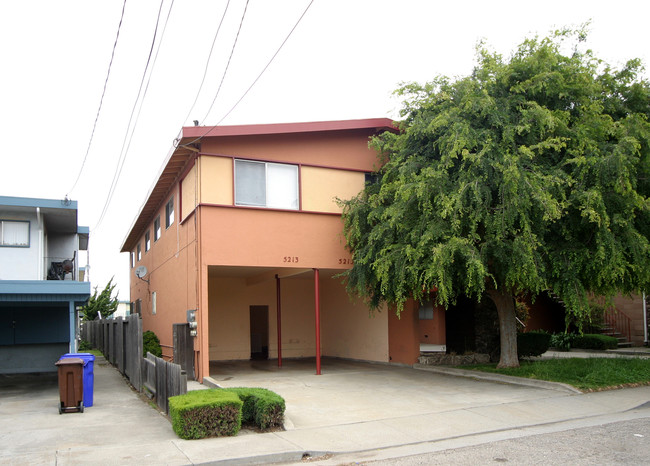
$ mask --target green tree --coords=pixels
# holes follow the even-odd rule
[[[568,312],[578,315],[588,312],[588,293],[606,296],[650,288],[650,161],[650,86],[641,76],[643,69],[639,60],[632,60],[617,71],[584,49],[585,31],[561,30],[545,38],[525,39],[508,60],[478,44],[477,63],[472,75],[452,80],[442,76],[427,84],[407,83],[395,92],[404,100],[399,133],[386,132],[374,138],[370,144],[381,154],[377,183],[370,183],[356,198],[343,203],[344,232],[355,263],[346,274],[348,290],[366,298],[374,309],[384,302],[394,305],[399,314],[407,298],[423,300],[431,289],[436,302],[448,308],[462,294],[478,300],[485,294],[495,303],[499,318],[501,367],[518,366],[514,298],[526,292],[535,295],[550,289],[566,303]]]
[[[87,305],[83,307],[82,311],[84,320],[95,320],[98,316],[101,312],[101,318],[107,318],[113,315],[118,306],[118,299],[117,294],[112,298],[112,294],[116,285],[112,283],[113,279],[112,277],[98,296],[98,290],[95,286],[93,295],[89,299]]]

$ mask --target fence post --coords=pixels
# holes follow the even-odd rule
[[[185,370],[188,378],[194,381],[194,354],[193,341],[190,332],[189,323],[177,323],[173,325],[173,358],[174,362],[180,365],[183,370]]]

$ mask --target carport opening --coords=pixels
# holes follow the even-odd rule
[[[266,305],[255,305],[250,307],[250,333],[251,355],[251,360],[264,360],[268,359],[269,351],[269,307]]]

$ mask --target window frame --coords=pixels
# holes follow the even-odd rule
[[[28,220],[1,219],[0,219],[0,247],[13,248],[31,248],[31,222]],[[4,223],[19,224],[27,224],[27,244],[10,244],[12,243],[5,244],[3,239],[4,237]]]
[[[257,160],[239,159],[234,159],[234,172],[233,176],[234,194],[234,205],[240,207],[249,207],[269,209],[287,210],[296,211],[300,211],[300,168],[298,164],[273,162]],[[246,163],[251,164],[261,164],[264,168],[264,200],[263,204],[251,202],[246,200],[241,201],[238,186],[241,186],[238,180],[239,171],[241,166]],[[274,181],[269,178],[269,168],[274,166],[286,168],[291,167],[295,174],[294,182],[295,184],[295,191],[292,195],[290,203],[296,206],[289,206],[269,205],[269,192],[274,190]]]
[[[154,243],[160,239],[162,232],[160,224],[160,215],[158,215],[154,220],[153,226],[154,232]]]
[[[165,221],[166,229],[168,229],[174,222],[174,196],[172,196],[166,204],[165,207]]]
[[[150,232],[148,229],[145,233],[144,238],[144,249],[145,253],[149,251],[151,248],[151,241]]]
[[[142,259],[142,252],[141,243],[138,243],[137,246],[137,260],[139,263]]]

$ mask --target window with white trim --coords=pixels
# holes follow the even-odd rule
[[[145,232],[144,242],[145,252],[149,251],[150,247],[151,249],[150,231],[146,231],[148,232]]]
[[[137,259],[138,263],[140,260],[141,262],[142,256],[141,246],[140,243],[138,243],[137,248]]]
[[[154,242],[158,240],[159,239],[161,235],[160,216],[158,216],[154,221],[154,228],[153,226],[154,232]]]
[[[235,160],[235,204],[241,206],[249,206],[297,210],[299,206],[298,197],[298,166],[287,164],[242,160]]]
[[[174,207],[173,196],[168,202],[165,209],[166,213],[165,217],[166,223],[165,221],[166,228],[168,228],[173,224],[174,220]]]
[[[30,225],[29,221],[0,220],[0,246],[9,247],[30,247],[30,242],[29,236],[30,230]]]
[[[153,291],[152,294],[152,315],[156,315],[157,311],[157,292]]]

